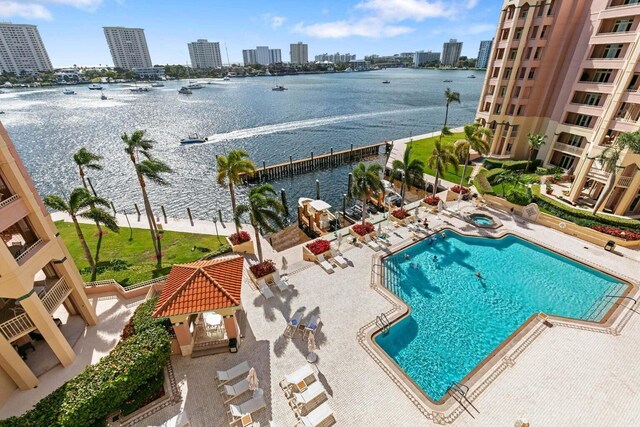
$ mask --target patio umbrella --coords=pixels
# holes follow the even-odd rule
[[[316,362],[317,356],[314,352],[315,352],[316,348],[315,338],[313,333],[308,334],[308,349],[309,353],[307,357],[307,361],[310,363]]]
[[[380,235],[382,234],[382,222],[379,222],[378,225],[377,230],[377,234]]]
[[[254,391],[258,389],[259,381],[256,373],[255,368],[252,367],[249,372],[247,378],[246,378],[249,384],[249,390]]]
[[[340,248],[343,236],[342,233],[338,232],[337,235],[337,249],[339,250]]]

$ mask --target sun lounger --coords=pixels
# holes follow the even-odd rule
[[[326,393],[325,389],[322,385],[320,381],[316,381],[310,385],[307,389],[300,393],[293,393],[293,401],[292,403],[296,406],[300,406],[305,405],[322,395]]]
[[[333,259],[336,263],[338,265],[342,268],[346,268],[348,265],[347,261],[335,250],[331,248],[331,254]]]
[[[223,371],[217,371],[216,375],[216,379],[217,379],[220,386],[240,376],[249,373],[250,367],[247,361],[245,361],[227,370]]]
[[[333,266],[325,259],[323,255],[319,255],[317,256],[318,262],[325,271],[329,273],[333,273],[334,271]]]
[[[232,385],[224,384],[224,392],[223,396],[225,399],[225,404],[232,400],[236,398],[249,390],[249,383],[247,379],[243,379],[243,380],[237,383]]]
[[[287,388],[291,386],[297,385],[306,380],[307,378],[312,377],[315,379],[315,370],[310,364],[306,364],[294,372],[290,374],[285,375],[285,379],[280,382],[281,388]]]
[[[364,240],[367,245],[372,249],[375,251],[379,251],[381,248],[381,246],[377,243],[373,241],[369,235],[365,235]]]
[[[280,276],[278,272],[274,272],[273,275],[273,280],[276,286],[281,292],[287,290],[288,290],[288,284],[284,282],[284,281]]]
[[[285,330],[285,336],[290,337],[292,337],[296,330],[297,330],[301,320],[303,316],[303,311],[297,311],[293,316],[288,323],[287,327]]]
[[[307,415],[300,418],[301,425],[305,427],[315,427],[320,425],[334,415],[334,414],[328,402],[325,402]]]
[[[257,395],[250,400],[239,405],[230,404],[230,413],[234,419],[240,418],[245,415],[254,413],[261,409],[266,407],[266,403],[264,397],[262,393],[257,393]]]
[[[274,295],[267,284],[264,279],[259,279],[258,282],[258,286],[259,290],[263,296],[267,299],[271,299]]]
[[[308,334],[309,333],[315,333],[319,325],[321,320],[319,315],[315,315],[309,320],[308,324],[305,328],[304,335]]]

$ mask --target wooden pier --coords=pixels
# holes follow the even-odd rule
[[[293,160],[291,156],[289,162],[268,166],[263,162],[262,168],[256,168],[255,174],[249,175],[243,175],[242,180],[246,183],[261,182],[312,172],[320,168],[327,168],[350,163],[369,157],[380,155],[380,147],[384,147],[387,154],[392,144],[385,142],[354,148],[352,144],[350,149],[334,152],[332,148],[330,153],[314,156],[312,151],[311,157],[301,159]]]

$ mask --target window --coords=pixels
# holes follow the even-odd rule
[[[538,26],[534,26],[531,31],[530,39],[534,39],[538,36],[537,35],[539,28]]]
[[[515,10],[515,6],[509,6],[508,10],[507,11],[507,18],[505,19],[509,20],[513,19]]]
[[[499,104],[496,104],[495,106],[494,113],[496,114],[500,114],[501,112],[501,106],[503,105]]]
[[[515,110],[515,106],[514,104],[510,104],[508,109],[507,112],[508,115],[513,115]]]
[[[587,93],[584,99],[584,104],[588,105],[595,106],[599,105],[602,95],[601,94],[593,93]]]
[[[519,97],[521,89],[521,86],[516,86],[514,89],[513,97],[515,98]]]
[[[620,19],[616,20],[612,28],[611,32],[626,32],[630,31],[633,23],[633,19]]]
[[[521,67],[519,71],[518,79],[524,79],[526,74],[526,67]]]
[[[512,69],[513,68],[509,67],[507,69],[506,67],[503,78],[505,79],[509,79],[511,77]]]
[[[582,114],[578,114],[576,118],[575,124],[578,126],[585,127],[589,127],[590,124],[592,119],[592,116],[590,116]]]
[[[529,8],[522,8],[519,15],[519,18],[522,19],[526,18],[528,13]]]
[[[504,97],[506,93],[507,87],[508,86],[501,86],[500,88],[499,95],[500,97]]]
[[[529,47],[528,46],[527,51],[525,55],[525,59],[530,59],[532,51],[532,49],[533,48]]]
[[[529,71],[528,75],[528,79],[531,80],[535,78],[536,68],[531,68]]]
[[[512,125],[510,128],[511,131],[510,136],[511,137],[516,137],[518,133],[519,127],[519,125]]]
[[[487,95],[493,95],[495,91],[495,85],[490,85],[487,91]]]
[[[591,81],[601,83],[607,83],[609,80],[611,76],[612,70],[596,70],[594,77]]]
[[[520,39],[522,35],[523,28],[521,27],[519,27],[515,29],[514,38],[514,40],[520,40]]]
[[[536,60],[540,58],[543,48],[541,47],[537,47],[535,51],[534,58],[534,60]]]
[[[496,57],[495,59],[499,60],[503,59],[505,50],[504,48],[500,48],[496,50]]]
[[[613,59],[618,58],[620,55],[623,45],[621,44],[611,44],[605,46],[602,56],[602,58]]]
[[[578,135],[570,134],[567,143],[568,145],[580,147],[582,143],[583,137]]]
[[[543,15],[544,11],[544,7],[545,1],[539,1],[536,3],[536,7],[538,11],[537,16],[539,17]]]
[[[550,0],[548,4],[547,15],[548,16],[552,16],[553,14],[553,12],[554,0]]]
[[[493,78],[498,77],[498,76],[500,69],[499,67],[494,67],[493,70],[492,76]]]
[[[483,111],[485,112],[489,112],[490,110],[491,103],[489,102],[485,102],[484,108]]]
[[[514,48],[509,50],[509,60],[515,60],[518,52],[518,50]]]
[[[549,26],[543,26],[541,31],[540,36],[541,39],[545,39],[547,34],[546,35],[548,27]]]
[[[563,154],[558,165],[560,167],[564,169],[568,169],[571,168],[574,162],[575,158],[576,157],[564,154]]]
[[[507,40],[509,36],[509,29],[503,29],[501,35],[501,40]]]
[[[524,115],[526,106],[524,105],[520,105],[518,108],[517,115],[520,116]]]

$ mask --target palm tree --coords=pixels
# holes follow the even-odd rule
[[[489,152],[490,146],[489,141],[491,137],[491,130],[482,126],[478,123],[473,123],[464,125],[464,132],[465,138],[456,141],[454,145],[454,151],[459,159],[464,159],[464,164],[460,187],[464,187],[464,182],[466,175],[467,163],[468,165],[471,149],[481,154],[485,154]],[[462,196],[462,190],[460,194]]]
[[[217,156],[217,183],[224,188],[228,186],[231,198],[232,211],[236,228],[236,233],[239,233],[239,223],[236,219],[236,200],[234,186],[240,184],[242,174],[251,174],[255,172],[255,164],[250,160],[248,151],[240,149],[230,150],[227,156]]]
[[[428,165],[431,169],[435,169],[436,172],[432,196],[435,196],[437,192],[438,181],[440,176],[445,174],[444,173],[451,165],[457,173],[458,167],[458,159],[453,151],[453,147],[449,145],[445,145],[440,141],[436,141],[431,155],[428,159]],[[450,133],[447,128],[443,128],[443,133],[446,131]]]
[[[525,170],[525,173],[529,171],[529,167],[532,159],[533,153],[535,150],[539,150],[540,147],[545,144],[546,140],[546,135],[540,134],[534,134],[528,133],[527,137],[529,148],[529,155],[527,163]]]
[[[384,187],[380,176],[383,171],[382,165],[375,163],[365,166],[365,164],[361,162],[352,171],[353,178],[351,191],[353,195],[362,201],[362,225],[364,226],[366,222],[366,214],[367,212],[366,203],[373,193],[377,191],[383,191]]]
[[[417,159],[411,159],[412,146],[410,144],[406,149],[403,156],[403,160],[394,160],[392,163],[392,177],[400,176],[401,180],[401,196],[402,200],[401,209],[404,209],[405,193],[405,189],[408,182],[410,188],[410,179],[423,179],[424,165],[422,161]]]
[[[240,219],[243,215],[248,214],[250,224],[254,227],[255,238],[259,261],[263,263],[263,257],[260,239],[260,229],[272,232],[285,226],[283,215],[285,209],[281,202],[277,199],[277,193],[270,184],[262,184],[250,190],[247,204],[240,204],[235,209],[235,222],[240,224]]]
[[[516,173],[510,170],[505,170],[499,174],[494,180],[494,184],[500,184],[502,191],[502,198],[506,198],[505,189],[505,184],[508,183],[513,184],[512,191],[520,184],[521,173]]]
[[[101,223],[114,232],[118,232],[119,230],[115,217],[98,206],[109,207],[109,202],[105,199],[91,195],[87,189],[81,187],[73,190],[67,200],[57,195],[49,195],[44,198],[44,203],[49,207],[56,210],[65,212],[70,215],[73,222],[84,253],[92,272],[92,280],[95,280],[96,274],[96,264],[79,225],[77,218],[78,216],[91,219]]]
[[[444,122],[443,127],[447,127],[449,107],[451,103],[456,102],[460,104],[460,96],[459,92],[452,91],[450,88],[446,88],[444,94],[446,105],[445,114],[445,118]],[[442,134],[441,133],[440,139],[442,138]]]
[[[85,176],[85,169],[96,170],[101,170],[103,169],[99,162],[103,157],[99,155],[91,152],[84,147],[82,147],[79,151],[75,153],[73,157],[74,161],[78,167],[78,171],[85,189],[89,190]],[[99,222],[96,221],[97,228],[99,237],[101,237],[103,233]],[[96,253],[96,262],[99,255],[99,248]]]
[[[142,194],[150,231],[158,266],[161,267],[162,259],[160,236],[146,189],[146,185],[145,178],[159,185],[168,185],[168,182],[160,175],[163,173],[171,173],[172,169],[166,164],[154,158],[150,151],[154,145],[154,141],[145,139],[145,130],[136,130],[130,136],[125,133],[120,137],[125,144],[125,150],[134,166]],[[138,160],[141,154],[145,159],[141,161]]]

